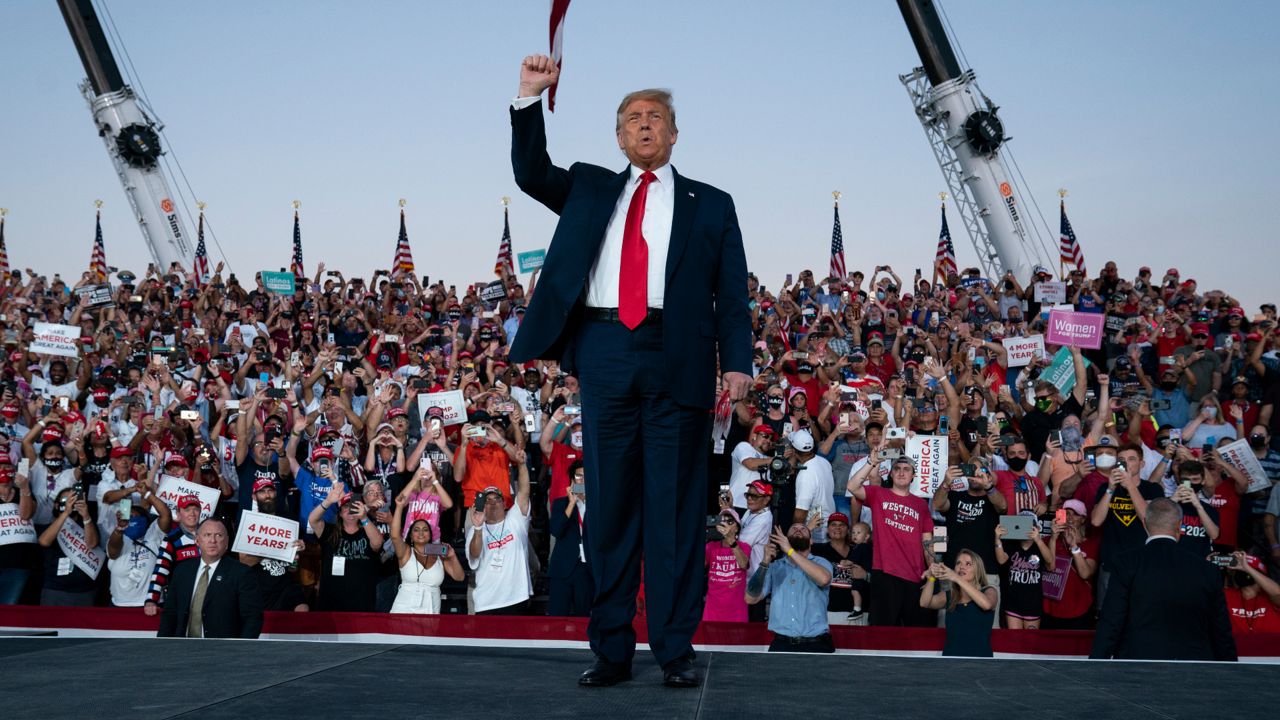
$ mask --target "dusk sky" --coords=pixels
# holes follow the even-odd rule
[[[547,247],[556,217],[515,188],[510,167],[508,110],[523,55],[547,51],[548,2],[178,2],[98,0],[110,10],[146,92],[222,246],[208,248],[241,276],[289,264],[293,199],[301,200],[306,263],[362,273],[391,264],[398,225],[398,200],[405,197],[417,272],[460,284],[489,279],[502,227],[501,196],[510,196],[515,251]],[[841,209],[849,269],[891,264],[906,280],[915,267],[930,267],[938,230],[937,193],[946,187],[898,76],[920,64],[893,0],[779,3],[756,0],[627,3],[575,0],[569,10],[557,111],[548,121],[550,155],[562,167],[580,161],[625,168],[613,134],[615,104],[629,90],[657,85],[674,91],[680,133],[672,163],[683,174],[718,186],[735,196],[750,266],[771,289],[804,266],[825,273],[831,232],[831,190],[844,191]],[[1251,313],[1275,296],[1279,105],[1274,87],[1280,2],[1036,2],[949,0],[941,4],[984,91],[999,105],[1014,154],[1056,239],[1058,187],[1068,188],[1067,208],[1092,272],[1113,258],[1127,278],[1148,263],[1159,277],[1170,266],[1210,287],[1234,291]],[[4,67],[0,207],[8,207],[7,242],[11,266],[76,277],[89,265],[95,199],[101,198],[108,263],[141,272],[149,257],[77,84],[85,75],[55,2],[22,0],[0,4],[0,66]],[[974,251],[954,211],[950,221],[961,266],[976,264]]]

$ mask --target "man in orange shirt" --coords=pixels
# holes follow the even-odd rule
[[[492,426],[489,414],[484,411],[476,411],[469,417],[469,423],[463,426],[460,444],[454,458],[454,475],[461,482],[464,504],[470,506],[478,493],[491,486],[499,489],[502,493],[505,507],[510,508],[513,502],[510,469],[517,458],[517,447],[506,439],[502,433]]]

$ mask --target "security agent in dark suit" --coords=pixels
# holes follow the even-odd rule
[[[1176,542],[1183,514],[1177,504],[1165,497],[1149,502],[1144,520],[1149,536],[1144,546],[1115,557],[1111,582],[1101,612],[1090,657],[1097,659],[1198,660],[1238,660],[1224,594],[1221,573],[1214,565],[1179,546]]]
[[[257,638],[261,632],[263,621],[263,605],[257,579],[251,569],[227,553],[229,543],[228,530],[221,520],[209,517],[198,527],[196,540],[201,556],[178,563],[171,576],[157,637]]]
[[[602,686],[630,679],[636,639],[633,627],[642,558],[650,646],[669,686],[694,687],[701,683],[693,664],[692,637],[701,615],[708,444],[717,366],[732,400],[744,396],[751,381],[751,341],[745,256],[732,200],[725,192],[676,174],[668,162],[678,134],[669,92],[644,90],[627,96],[618,109],[616,136],[631,165],[621,172],[579,162],[566,169],[554,166],[547,154],[540,94],[559,78],[555,63],[545,56],[530,56],[522,63],[519,93],[512,106],[512,163],[518,187],[560,216],[539,282],[510,353],[511,360],[554,359],[579,378],[582,395],[587,496],[591,498],[592,531],[589,538],[596,593],[587,634],[598,661],[579,678],[580,685]]]
[[[594,595],[594,582],[591,572],[589,549],[586,540],[588,529],[586,522],[586,492],[577,493],[573,490],[585,482],[585,469],[579,460],[568,468],[571,484],[568,496],[555,499],[552,503],[549,521],[549,531],[557,539],[550,556],[547,572],[549,583],[548,614],[552,616],[589,616]]]

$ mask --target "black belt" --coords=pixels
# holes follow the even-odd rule
[[[592,321],[617,323],[621,322],[617,308],[586,307],[584,313],[585,319]],[[658,323],[662,322],[663,312],[662,308],[648,308],[643,322],[648,323]]]
[[[803,644],[823,641],[830,638],[830,633],[825,633],[819,636],[809,637],[797,637],[787,636],[775,633],[775,638],[786,642],[790,644]]]

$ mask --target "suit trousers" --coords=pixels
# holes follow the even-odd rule
[[[604,661],[629,665],[635,652],[636,634],[633,626],[642,560],[649,645],[659,665],[693,654],[692,638],[701,617],[705,533],[707,469],[710,417],[708,410],[679,405],[672,397],[664,352],[662,322],[649,320],[632,330],[614,321],[585,321],[577,328],[574,353],[581,388],[585,476],[591,526],[588,539],[596,590],[587,634],[592,648]]]
[[[549,579],[548,608],[546,613],[550,616],[586,616],[590,614],[594,589],[594,582],[587,566],[579,561],[568,577],[553,577]]]

